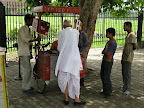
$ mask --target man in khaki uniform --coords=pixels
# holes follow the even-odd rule
[[[39,37],[35,39],[32,38],[31,33],[29,26],[31,26],[33,21],[34,16],[29,14],[26,14],[24,19],[25,21],[25,25],[22,26],[18,31],[18,55],[20,59],[21,63],[21,64],[23,67],[24,68],[23,73],[23,79],[22,86],[23,92],[27,92],[28,93],[33,92],[33,88],[31,86],[31,74],[32,72],[30,60],[30,45],[32,45],[32,42],[40,40],[40,38]]]
[[[134,55],[133,49],[134,51],[136,48],[136,36],[134,32],[133,33],[131,29],[132,27],[132,23],[130,22],[125,22],[124,25],[124,31],[127,31],[128,34],[125,39],[125,43],[123,51],[121,65],[122,63],[122,68],[123,84],[123,90],[124,94],[129,95],[130,93],[130,89],[131,83],[130,85],[131,81],[131,66]]]

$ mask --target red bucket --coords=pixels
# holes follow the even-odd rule
[[[50,56],[47,52],[43,51],[40,51],[38,55],[38,75],[41,79],[46,80],[50,80]]]
[[[85,76],[85,56],[83,55],[81,55],[82,64],[83,66],[83,70],[80,71],[80,78],[84,78]]]

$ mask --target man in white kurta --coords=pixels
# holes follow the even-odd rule
[[[80,70],[82,67],[81,59],[79,49],[78,50],[79,33],[76,29],[72,29],[71,22],[70,20],[65,20],[64,23],[64,27],[65,29],[59,32],[58,39],[58,47],[59,55],[56,66],[55,73],[57,77],[58,74],[58,84],[62,92],[65,93],[65,98],[64,103],[67,104],[69,103],[68,98],[68,94],[70,98],[75,99],[74,105],[75,104],[84,104],[86,103],[79,100],[80,90]]]

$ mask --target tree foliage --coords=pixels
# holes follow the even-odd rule
[[[129,13],[131,11],[136,11],[140,13],[140,11],[141,13],[143,8],[144,10],[144,0],[104,0],[104,1],[101,6],[100,12],[103,12],[101,11],[105,12],[107,11],[111,12],[112,16],[115,17],[115,16],[118,17],[126,17]],[[25,2],[28,6],[32,7],[44,5],[55,6],[60,6],[75,7],[79,7],[79,1],[81,0],[57,0],[53,2],[51,1],[53,0],[26,0]],[[17,0],[20,1],[22,0]]]
[[[52,5],[55,6],[60,6],[73,7],[78,7],[78,0],[57,0],[53,2]]]
[[[26,0],[25,3],[30,7],[34,7],[44,5],[51,5],[52,1],[53,0]],[[20,2],[23,0],[18,0]]]
[[[26,0],[25,2],[28,6],[32,7],[44,5],[55,6],[61,6],[74,7],[78,7],[78,0],[57,0],[52,3],[52,0]],[[21,0],[17,0],[20,2],[21,2]]]
[[[101,6],[101,10],[105,11],[103,12],[107,11],[111,12],[112,16],[115,17],[115,16],[118,17],[126,17],[129,13],[130,15],[130,11],[134,11],[133,12],[135,11],[139,13],[140,14],[144,8],[144,1],[142,0],[126,0],[128,1],[124,0],[126,1],[122,0],[104,0],[103,4]]]

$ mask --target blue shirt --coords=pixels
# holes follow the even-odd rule
[[[105,46],[104,50],[106,50],[112,52],[112,54],[110,55],[105,55],[104,53],[103,60],[103,61],[112,62],[113,62],[113,57],[115,53],[117,46],[116,40],[112,40],[114,41],[108,41]]]

